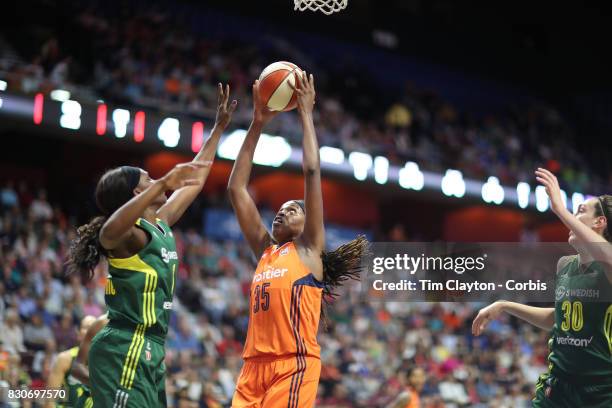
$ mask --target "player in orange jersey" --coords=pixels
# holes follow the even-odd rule
[[[322,298],[343,280],[358,277],[361,265],[361,258],[367,247],[367,242],[362,236],[330,252],[325,252],[325,235],[321,186],[319,151],[312,115],[315,99],[314,78],[304,73],[296,76],[296,87],[298,110],[303,128],[303,171],[305,179],[305,199],[289,201],[282,205],[272,223],[272,235],[268,233],[254,202],[247,190],[254,153],[262,128],[275,115],[260,103],[257,80],[253,86],[254,118],[234,165],[228,186],[231,201],[243,233],[255,256],[260,259],[251,284],[249,325],[243,356],[245,362],[240,374],[232,403],[233,408],[293,408],[312,407],[315,400],[321,367],[319,346],[316,339],[321,313]]]
[[[394,401],[387,405],[387,408],[421,408],[421,405],[419,395],[422,390],[426,380],[426,375],[424,370],[420,367],[413,366],[405,373],[399,373],[401,378],[400,382],[406,389],[398,395]]]

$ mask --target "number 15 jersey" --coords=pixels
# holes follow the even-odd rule
[[[281,358],[296,355],[320,358],[320,348],[317,342],[317,334],[321,310],[323,284],[317,281],[300,259],[295,243],[289,242],[281,246],[273,245],[265,250],[257,266],[250,289],[250,306],[248,332],[243,354],[245,360],[252,358]]]

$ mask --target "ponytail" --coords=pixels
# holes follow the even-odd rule
[[[361,235],[356,238],[332,251],[324,251],[321,256],[323,267],[323,304],[321,310],[321,318],[327,328],[327,313],[326,309],[335,299],[339,295],[334,291],[346,281],[350,279],[355,280],[360,280],[361,271],[363,270],[363,257],[369,253],[369,243],[365,236]]]
[[[77,236],[71,244],[67,264],[67,274],[78,273],[83,282],[89,282],[93,277],[95,268],[102,257],[106,257],[108,254],[99,241],[99,234],[101,229],[108,217],[134,196],[134,190],[138,185],[143,170],[136,167],[124,166],[109,170],[101,177],[96,186],[95,197],[97,208],[105,215],[95,217],[87,224],[83,225],[77,229]]]
[[[94,270],[102,256],[107,256],[107,253],[99,242],[99,233],[107,218],[103,216],[94,217],[88,224],[83,225],[77,229],[77,236],[71,243],[67,264],[67,270],[68,274],[77,273],[80,275],[83,282],[90,282],[94,275]]]

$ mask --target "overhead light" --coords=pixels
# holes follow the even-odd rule
[[[57,89],[50,92],[50,98],[56,101],[64,102],[65,101],[69,100],[71,95],[69,91],[64,90],[60,89]]]

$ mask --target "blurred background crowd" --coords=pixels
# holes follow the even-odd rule
[[[612,175],[594,170],[589,152],[575,150],[577,136],[555,107],[542,101],[522,105],[510,104],[496,112],[469,112],[444,99],[437,89],[422,89],[406,78],[391,88],[380,83],[359,62],[375,59],[375,55],[346,56],[341,43],[334,44],[340,56],[334,64],[311,57],[310,52],[278,37],[265,36],[256,42],[203,30],[200,25],[211,21],[196,22],[193,11],[161,6],[143,7],[139,4],[124,4],[119,8],[89,2],[72,4],[71,17],[58,26],[53,22],[35,25],[32,38],[17,37],[12,43],[0,36],[0,72],[7,78],[11,89],[29,93],[59,89],[69,90],[73,98],[85,102],[102,101],[210,117],[214,116],[217,82],[231,83],[232,97],[240,101],[233,125],[246,127],[251,117],[251,85],[266,65],[277,60],[302,61],[303,68],[316,75],[318,92],[316,125],[320,144],[387,157],[393,163],[416,162],[425,170],[444,171],[449,168],[459,169],[470,177],[483,180],[488,176],[496,176],[504,184],[533,180],[531,170],[541,163],[559,174],[562,184],[569,191],[597,193],[612,182]],[[269,133],[282,135],[293,143],[300,144],[300,130],[297,115],[290,113],[282,116],[267,129]]]
[[[408,370],[415,365],[424,369],[427,376],[421,399],[423,408],[468,406],[479,407],[520,407],[530,401],[537,376],[546,371],[547,333],[505,318],[491,324],[485,335],[476,338],[471,335],[471,321],[480,305],[475,303],[377,303],[364,300],[359,284],[349,285],[329,311],[327,327],[320,330],[322,369],[317,407],[384,407],[406,388]],[[0,219],[0,383],[11,388],[44,388],[56,353],[76,345],[78,321],[85,315],[100,316],[104,311],[105,265],[101,264],[93,283],[83,286],[77,276],[65,276],[64,262],[70,241],[75,235],[74,221],[46,199],[45,190],[33,191],[23,184],[19,190],[7,185],[0,192],[2,211]],[[241,364],[241,354],[248,323],[248,293],[255,262],[243,242],[209,240],[193,228],[175,230],[181,264],[170,332],[167,341],[168,392],[172,407],[226,407],[230,401]],[[404,238],[395,231],[387,239]]]

